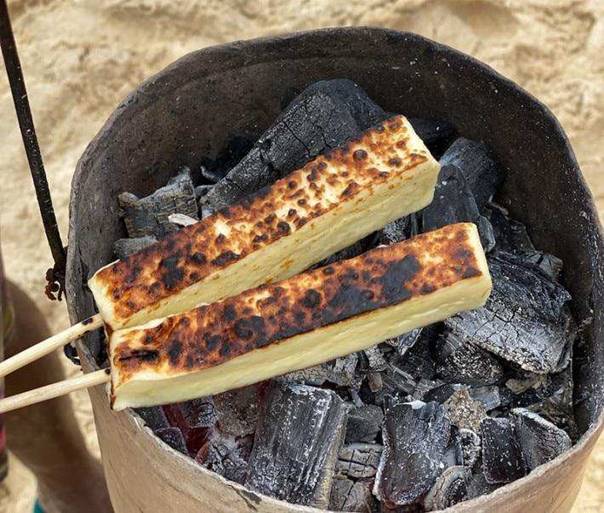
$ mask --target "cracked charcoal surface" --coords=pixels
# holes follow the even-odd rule
[[[230,435],[223,435],[215,432],[206,445],[197,452],[196,460],[207,468],[232,481],[242,484],[245,480],[247,474],[248,462],[252,447],[253,437],[249,436],[241,438],[237,438]]]
[[[469,429],[463,429],[463,428],[458,431],[462,454],[462,464],[469,469],[472,470],[479,461],[481,456],[482,444],[480,436],[476,432]]]
[[[181,430],[175,427],[169,427],[165,428],[161,428],[155,431],[156,436],[157,436],[163,441],[171,447],[176,450],[184,454],[188,454],[186,443],[184,436]]]
[[[467,481],[469,477],[469,472],[464,466],[453,466],[446,469],[437,479],[434,485],[426,497],[424,503],[428,510],[439,510],[447,508],[456,504],[466,499],[467,495]]]
[[[129,237],[136,238],[149,236],[154,237],[161,237],[178,229],[175,225],[169,222],[168,218],[170,214],[179,213],[198,220],[198,210],[194,188],[189,169],[184,167],[181,172],[170,180],[167,185],[157,190],[152,194],[143,198],[139,198],[133,194],[125,192],[117,196]]]
[[[512,416],[514,420],[516,430],[526,465],[528,470],[530,471],[541,465],[550,461],[571,448],[572,444],[571,440],[567,433],[542,417],[528,410],[519,408],[512,410]]]
[[[451,427],[443,407],[436,403],[426,403],[415,401],[411,403],[397,403],[390,405],[385,412],[383,433],[384,447],[374,487],[374,495],[389,505],[408,505],[416,503],[428,492],[443,469],[441,463],[449,442]]]
[[[362,89],[350,80],[340,79],[316,82],[307,88],[282,112],[273,125],[263,134],[250,151],[207,195],[209,206],[215,209],[225,206],[246,195],[256,191],[293,171],[318,155],[341,145],[346,141],[356,136],[385,117],[383,110],[370,100]]]
[[[461,170],[478,206],[481,210],[496,192],[503,179],[502,173],[499,167],[493,159],[490,149],[485,144],[460,137],[447,150],[440,159],[441,166],[453,165]]]
[[[502,418],[486,418],[481,425],[482,449],[482,469],[488,483],[508,483],[522,477],[526,474],[525,465],[519,441],[513,424],[510,420]]]
[[[457,390],[447,399],[444,405],[448,417],[452,424],[460,428],[469,429],[475,431],[479,430],[482,422],[487,416],[487,411],[482,403],[473,399],[467,389]]]
[[[268,393],[255,437],[246,484],[249,488],[276,498],[303,505],[327,508],[335,468],[345,429],[346,411],[344,403],[334,392],[301,385],[289,385],[281,383],[273,383]]]
[[[435,159],[439,159],[451,144],[456,136],[456,130],[451,124],[443,120],[436,120],[420,118],[408,118],[414,130],[427,147]]]
[[[345,443],[362,442],[372,442],[376,440],[377,436],[381,429],[381,425],[383,420],[383,410],[378,406],[370,404],[358,407],[354,407],[349,410],[346,427]]]
[[[119,259],[123,259],[130,255],[143,249],[157,242],[157,238],[150,236],[146,236],[144,237],[129,238],[119,239],[113,243],[113,249],[115,256]]]
[[[538,269],[519,264],[513,255],[501,252],[489,259],[489,265],[493,280],[493,289],[485,307],[461,313],[446,320],[445,325],[459,336],[462,341],[475,344],[527,370],[538,373],[548,373],[563,369],[568,363],[568,348],[575,338],[575,327],[567,305],[571,295],[560,285],[553,281]]]
[[[446,165],[441,168],[433,200],[429,205],[416,214],[421,221],[422,231],[427,232],[451,224],[462,222],[472,222],[476,224],[480,233],[481,241],[485,251],[490,251],[495,245],[493,230],[488,219],[481,215],[475,199],[461,169],[453,165]]]
[[[371,481],[361,481],[355,482],[352,480],[342,477],[337,477],[334,481],[331,493],[329,509],[333,511],[371,513],[375,510],[375,500],[372,496],[371,490],[372,486]]]
[[[226,392],[213,396],[214,410],[218,426],[221,432],[227,434],[240,437],[254,434],[259,413],[258,384]]]
[[[337,473],[354,479],[371,478],[375,476],[382,452],[383,447],[377,444],[357,443],[353,444],[346,445],[340,450],[336,468]]]
[[[503,366],[495,356],[459,336],[452,330],[446,330],[437,342],[436,360],[437,360],[436,374],[442,380],[449,383],[460,383],[474,385],[490,385],[500,382],[504,374]]]

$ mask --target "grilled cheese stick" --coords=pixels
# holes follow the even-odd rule
[[[114,409],[170,403],[218,393],[311,366],[360,350],[415,328],[442,320],[456,313],[483,305],[491,290],[491,279],[476,228],[473,224],[455,224],[391,246],[377,248],[358,257],[301,274],[287,280],[249,290],[220,302],[202,306],[185,313],[153,321],[141,327],[115,331],[110,338],[112,401]]]
[[[318,157],[300,169],[253,195],[198,222],[123,260],[112,263],[98,271],[88,282],[106,326],[113,330],[138,325],[154,319],[186,311],[203,303],[210,303],[262,284],[290,277],[400,217],[423,208],[431,202],[439,170],[439,166],[403,116],[395,116],[339,149]]]

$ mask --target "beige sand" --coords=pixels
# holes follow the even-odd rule
[[[65,237],[67,224],[69,185],[78,156],[122,97],[140,81],[188,51],[212,44],[270,34],[333,25],[377,25],[416,32],[441,41],[476,56],[518,82],[547,103],[559,117],[569,135],[602,212],[604,208],[604,173],[598,170],[604,165],[604,1],[598,0],[320,0],[208,0],[196,3],[184,0],[16,0],[9,3],[57,213]],[[0,73],[0,100],[1,168],[0,209],[3,250],[8,275],[28,290],[51,320],[52,329],[58,330],[68,325],[64,305],[47,301],[43,295],[44,275],[50,261],[4,74]],[[14,458],[11,477],[0,488],[0,512],[22,513],[30,511],[36,485]],[[604,511],[604,443],[602,439],[587,475],[575,512],[595,513]],[[94,451],[96,442],[87,396],[80,393],[74,397],[80,419]]]

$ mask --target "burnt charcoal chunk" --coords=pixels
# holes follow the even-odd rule
[[[487,418],[481,424],[482,446],[482,466],[487,483],[507,483],[523,477],[526,473],[525,466],[519,441],[513,424],[510,420],[503,418]]]
[[[179,174],[169,180],[168,184],[146,197],[140,199],[132,193],[123,193],[118,196],[118,200],[129,237],[133,238],[148,237],[161,237],[179,229],[168,220],[170,214],[183,214],[198,220],[198,210],[193,183],[188,168],[184,168]]]
[[[245,480],[247,472],[247,468],[252,446],[253,438],[250,436],[241,438],[237,438],[230,435],[223,435],[216,432],[210,439],[206,445],[199,450],[196,457],[196,461],[210,470],[215,472],[227,479],[242,484]]]
[[[337,473],[354,479],[371,478],[375,476],[382,452],[382,446],[377,444],[355,443],[343,447],[340,451],[337,466]]]
[[[344,403],[334,392],[301,385],[290,385],[274,382],[269,390],[255,437],[246,484],[249,488],[276,498],[303,505],[327,508],[332,480],[345,429],[346,411]]]
[[[365,406],[355,407],[349,410],[346,431],[345,441],[347,444],[355,442],[372,442],[376,439],[377,435],[380,431],[383,418],[383,413],[380,407],[373,405],[363,405]]]
[[[159,429],[166,428],[170,427],[168,420],[162,408],[160,407],[145,407],[143,408],[136,408],[135,410],[136,414],[140,416],[148,427],[154,431]]]
[[[409,121],[417,135],[420,137],[435,159],[439,159],[451,144],[456,136],[456,131],[453,125],[443,120],[436,120],[420,118],[410,118]]]
[[[497,358],[483,349],[465,340],[453,331],[447,329],[438,341],[437,348],[435,354],[437,362],[436,373],[439,378],[448,383],[460,383],[474,385],[490,385],[500,382],[504,374],[503,367]]]
[[[456,391],[448,398],[444,404],[448,417],[452,424],[459,428],[470,429],[476,431],[480,429],[481,422],[487,417],[487,413],[483,404],[473,399],[465,387]]]
[[[462,454],[462,465],[472,470],[481,457],[481,438],[477,433],[469,429],[463,429],[463,428],[458,431]]]
[[[512,413],[515,424],[516,430],[522,451],[528,470],[530,471],[541,465],[550,461],[571,448],[572,443],[567,433],[542,417],[537,414],[525,409],[513,409]]]
[[[165,428],[161,428],[155,431],[155,435],[171,447],[176,450],[184,454],[188,454],[186,443],[184,436],[181,430],[176,427],[169,427]]]
[[[252,385],[250,386],[233,390],[213,396],[214,410],[218,427],[222,433],[240,437],[253,434],[255,430],[259,412],[258,385]]]
[[[503,179],[502,172],[493,159],[491,152],[485,144],[464,138],[459,138],[450,146],[440,159],[441,166],[453,165],[461,170],[478,206],[481,210],[496,192]]]
[[[428,511],[445,509],[467,499],[467,482],[470,474],[466,468],[462,466],[453,466],[446,469],[437,479],[424,501],[425,506]]]
[[[273,125],[259,139],[247,155],[221,179],[207,195],[209,206],[214,209],[226,206],[246,195],[254,192],[295,170],[318,155],[341,145],[349,139],[359,136],[363,131],[382,120],[386,117],[383,111],[369,99],[362,89],[350,80],[339,79],[316,82],[307,88],[282,112]]]
[[[194,427],[210,427],[214,425],[216,421],[216,415],[214,407],[214,403],[211,397],[196,399],[180,403],[180,407],[184,417],[189,426]]]
[[[374,486],[374,495],[387,504],[394,506],[403,506],[417,503],[428,492],[443,469],[442,462],[449,443],[451,427],[444,408],[436,403],[424,403],[420,401],[409,403],[396,403],[389,405],[385,412],[383,433],[384,447]]]
[[[567,304],[571,298],[569,293],[559,284],[537,269],[519,264],[515,256],[502,252],[488,259],[493,281],[493,290],[484,307],[456,315],[446,320],[445,325],[465,343],[472,343],[527,370],[537,373],[548,373],[563,370],[569,363],[569,349],[576,335],[576,329]]]
[[[467,486],[467,500],[491,493],[496,490],[504,484],[493,483],[489,483],[486,478],[484,474],[481,470],[478,470],[469,478]]]
[[[329,508],[332,511],[370,513],[374,512],[374,504],[375,500],[372,496],[371,491],[372,485],[371,481],[361,481],[355,482],[343,477],[337,477],[334,480],[331,493]]]
[[[476,224],[480,233],[481,241],[485,251],[490,251],[495,245],[493,230],[488,219],[481,215],[469,185],[467,184],[462,171],[457,167],[450,164],[441,168],[434,194],[434,198],[430,205],[420,211],[418,215],[421,220],[422,231],[427,232],[451,224],[462,222],[472,222]]]
[[[508,252],[531,252],[536,250],[529,236],[525,225],[517,221],[510,218],[508,211],[504,208],[494,203],[488,205],[487,214],[493,228],[496,240],[496,247],[501,250]]]
[[[119,239],[113,243],[113,249],[115,256],[119,259],[124,259],[130,255],[139,251],[157,242],[157,238],[150,236],[144,236],[146,237],[129,238]]]

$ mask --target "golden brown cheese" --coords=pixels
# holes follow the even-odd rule
[[[299,170],[239,202],[173,234],[124,260],[115,262],[98,271],[89,283],[102,317],[112,329],[137,325],[153,319],[187,310],[202,303],[209,303],[260,284],[292,276],[397,218],[426,206],[432,199],[439,167],[403,116],[396,116],[365,132],[360,138],[315,159]]]
[[[187,376],[202,374],[204,370],[226,368],[226,364],[251,353],[257,353],[265,369],[243,368],[250,375],[242,381],[259,380],[346,354],[401,333],[390,334],[391,327],[371,318],[372,313],[386,314],[390,308],[423,300],[423,305],[415,314],[407,313],[414,327],[427,321],[433,322],[462,309],[476,307],[483,303],[490,289],[490,278],[475,226],[470,224],[457,224],[390,246],[377,248],[358,257],[308,272],[278,283],[262,286],[213,304],[202,306],[185,313],[154,321],[146,326],[113,332],[110,343],[113,389],[117,400],[116,407],[157,403],[219,392],[232,385],[242,386],[240,373],[235,373],[232,380],[225,380],[225,374],[198,387],[190,384],[179,391],[178,384]],[[283,346],[310,333],[318,333],[327,326],[344,332],[351,319],[366,323],[376,323],[364,341],[362,328],[349,333],[350,342],[331,347],[320,348],[321,341],[299,346],[294,354],[282,353],[278,359],[270,349]],[[466,298],[460,285],[464,283],[469,287]],[[306,350],[310,358],[303,358]]]

